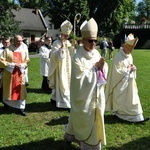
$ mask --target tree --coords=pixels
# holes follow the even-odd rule
[[[135,0],[108,0],[110,1],[102,0],[54,0],[50,0],[49,11],[50,16],[52,19],[51,21],[54,23],[56,28],[60,27],[60,25],[64,19],[72,20],[70,21],[73,22],[73,19],[76,13],[81,13],[82,16],[81,21],[81,22],[92,17],[95,19],[99,26],[99,29],[105,33],[117,34],[120,30],[122,26],[122,23],[124,19],[125,18],[129,20],[129,18],[132,18],[133,19],[135,15],[134,16],[135,4]]]
[[[88,18],[89,14],[89,8],[87,6],[87,2],[83,0],[82,1],[76,0],[35,0],[14,0],[22,7],[29,8],[33,8],[37,7],[41,10],[43,14],[48,14],[51,19],[50,21],[54,24],[54,28],[58,29],[63,21],[67,19],[73,24],[74,24],[74,18],[77,13],[83,14],[80,23],[86,19]],[[77,29],[78,32],[80,24],[78,24]]]
[[[81,13],[81,18],[80,22],[77,27],[78,32],[79,31],[79,27],[84,20],[87,20],[92,17],[95,19],[98,24],[100,32],[106,35],[110,34],[113,35],[119,33],[121,29],[122,25],[122,24],[125,19],[130,21],[135,19],[135,0],[107,0],[55,0],[18,0],[18,3],[23,7],[33,8],[34,6],[41,8],[44,14],[45,13],[49,14],[51,21],[55,26],[55,28],[60,28],[61,23],[65,20],[67,19],[74,23],[74,18],[77,13]]]
[[[148,0],[144,0],[141,2],[139,2],[136,8],[137,16],[137,21],[142,21],[140,20],[144,17],[148,19],[146,20],[150,20],[150,1]]]
[[[0,21],[1,19],[0,24],[0,35],[3,36],[13,36],[20,31],[19,27],[19,23],[17,23],[14,19],[13,12],[12,14],[11,10],[14,5],[11,1],[1,0],[0,3]]]
[[[90,2],[89,6],[91,6],[90,9],[90,15],[94,17],[98,23],[99,25],[99,29],[101,32],[102,33],[101,36],[106,34],[107,35],[110,33],[116,34],[120,32],[122,25],[124,19],[129,20],[130,20],[130,18],[134,19],[135,13],[134,14],[135,6],[135,0],[108,0],[110,1],[100,0],[98,1],[90,0]],[[98,2],[97,3],[93,4],[94,2]]]
[[[79,24],[84,21],[84,20],[89,18],[89,11],[88,4],[86,0],[79,0],[81,1],[77,0],[50,0],[49,3],[49,7],[48,11],[51,18],[51,21],[55,24],[55,28],[59,28],[62,22],[67,19],[71,21],[73,25],[74,21],[74,18],[77,13],[79,13],[83,16],[81,16],[81,20]]]
[[[44,10],[48,8],[48,4],[49,0],[14,0],[16,4],[17,2],[21,7],[26,8],[33,8],[37,7],[41,9],[42,10]]]

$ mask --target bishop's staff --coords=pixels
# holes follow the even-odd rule
[[[76,24],[78,24],[81,18],[81,14],[79,13],[77,13],[74,18],[74,39],[76,35]]]

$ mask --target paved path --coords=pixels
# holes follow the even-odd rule
[[[39,54],[29,54],[29,58],[35,58],[39,57]]]
[[[39,56],[38,52],[37,54],[29,54],[29,58],[38,58]],[[99,47],[100,46],[95,47],[98,49]]]

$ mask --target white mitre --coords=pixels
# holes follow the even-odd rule
[[[71,32],[73,27],[70,21],[66,20],[61,24],[61,33],[66,34],[70,34]]]
[[[131,32],[127,37],[127,39],[124,45],[126,45],[128,47],[133,49],[136,45],[138,41],[138,37],[134,38],[134,36]]]
[[[96,22],[92,17],[88,22],[87,20],[82,23],[80,27],[82,38],[97,38],[98,26]]]

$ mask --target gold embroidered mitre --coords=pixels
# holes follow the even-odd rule
[[[71,32],[73,27],[70,21],[66,20],[61,24],[61,28],[60,26],[61,29],[61,33],[66,34],[68,34],[68,36]]]
[[[82,38],[97,38],[98,26],[96,22],[92,17],[89,21],[85,20],[81,25],[80,27]]]
[[[124,45],[125,45],[129,48],[134,49],[134,48],[136,45],[138,41],[138,37],[134,38],[134,36],[131,32],[128,36],[126,41]]]

